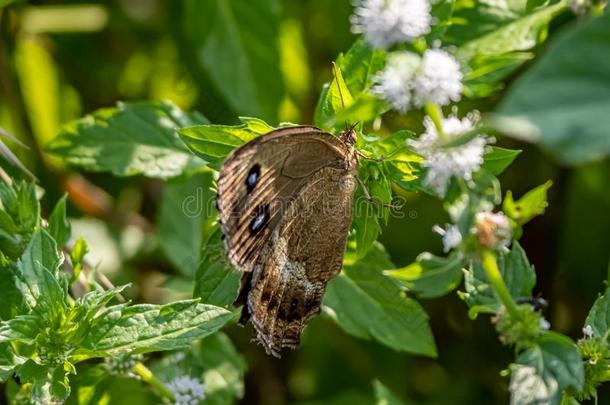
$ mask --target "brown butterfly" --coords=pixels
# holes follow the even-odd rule
[[[312,317],[320,313],[322,298],[329,280],[340,272],[348,233],[352,217],[352,205],[358,167],[358,152],[354,147],[356,135],[353,127],[336,137],[311,126],[294,126],[274,130],[251,141],[232,152],[221,168],[218,180],[217,206],[226,249],[231,263],[243,273],[240,292],[234,306],[243,305],[240,324],[252,322],[258,340],[268,353],[278,357],[282,347],[296,348],[299,344],[301,332]]]

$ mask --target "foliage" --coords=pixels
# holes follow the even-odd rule
[[[583,326],[581,340],[553,314],[553,332],[538,291],[547,292],[551,269],[540,267],[531,253],[539,219],[571,182],[590,191],[601,204],[601,244],[607,241],[607,184],[609,73],[610,23],[605,1],[431,1],[431,26],[424,35],[376,49],[362,38],[347,37],[351,6],[337,2],[294,4],[278,0],[188,1],[170,5],[103,5],[49,8],[0,0],[0,54],[0,109],[0,152],[10,165],[0,168],[0,290],[0,380],[11,403],[181,403],[228,404],[258,394],[246,392],[245,374],[249,366],[256,381],[277,381],[276,367],[232,327],[240,275],[227,261],[214,207],[216,177],[224,159],[234,149],[274,129],[307,120],[335,136],[350,126],[355,129],[360,160],[353,218],[341,273],[328,284],[323,303],[323,320],[315,320],[303,335],[303,348],[280,364],[303,366],[282,380],[288,395],[271,382],[260,387],[261,402],[398,404],[414,396],[413,402],[481,403],[481,396],[467,397],[474,384],[453,383],[439,391],[448,357],[459,364],[450,378],[462,378],[470,369],[468,354],[449,355],[447,330],[461,330],[457,353],[467,346],[467,334],[486,333],[479,320],[458,328],[455,316],[489,319],[500,341],[514,357],[503,372],[512,404],[571,404],[597,398],[600,385],[609,380],[610,290],[595,301]],[[538,145],[559,161],[574,166],[598,162],[566,180],[565,169],[543,163],[514,175],[521,158],[530,163],[533,149],[522,140]],[[133,53],[127,60],[105,62],[92,45],[95,35],[61,35],[72,30],[99,31],[103,41],[126,37],[119,54]],[[459,63],[459,97],[437,97],[451,79],[447,66],[426,67],[426,56],[438,52]],[[406,84],[387,73],[395,56],[408,55],[418,64]],[[563,207],[553,203],[547,213],[553,238],[568,221],[551,212]],[[394,104],[383,75],[391,78],[399,97],[410,96],[404,112]],[[489,361],[506,358],[493,349],[477,347],[477,356]],[[572,237],[564,230],[561,249],[595,237]],[[111,238],[82,228],[87,221],[98,221]],[[431,223],[442,238],[442,254],[428,236]],[[456,296],[468,309],[438,310]],[[428,214],[429,224],[406,226],[419,212]],[[120,272],[105,274],[103,264],[114,259]],[[146,16],[148,7],[160,7],[165,17]],[[25,167],[34,167],[41,184],[17,179],[34,177]],[[444,73],[442,84],[433,89],[434,74]],[[339,363],[349,365],[350,373],[333,372]],[[310,56],[323,60],[315,73]],[[91,113],[79,118],[81,103]],[[561,251],[551,266],[561,267]],[[120,16],[104,29],[108,16]],[[31,152],[18,149],[33,142]],[[352,7],[373,7],[361,1]]]

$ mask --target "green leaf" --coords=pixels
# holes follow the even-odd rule
[[[12,319],[5,321],[0,324],[0,343],[9,343],[15,341],[22,342],[28,344],[33,344],[36,338],[41,331],[41,319],[36,315],[19,315]]]
[[[0,383],[7,381],[13,374],[15,368],[24,362],[24,359],[19,357],[14,354],[10,343],[0,343]]]
[[[57,250],[57,246],[51,236],[44,230],[40,230],[32,238],[24,253],[17,263],[17,286],[21,291],[28,306],[51,324],[66,311],[66,305],[65,298],[67,293],[66,286],[61,286],[57,278],[59,266],[62,260]]]
[[[234,1],[216,0],[204,1],[190,0],[183,3],[181,18],[178,22],[178,26],[184,36],[181,46],[185,56],[195,70],[194,75],[201,89],[205,89],[202,99],[203,112],[216,122],[230,122],[233,115],[229,111],[249,114],[273,122],[277,121],[277,111],[285,91],[280,68],[279,39],[280,5],[277,0],[238,0]]]
[[[517,364],[513,365],[510,385],[511,397],[511,404],[520,405],[531,405],[558,404],[561,400],[563,391],[570,386],[580,391],[584,383],[584,374],[583,363],[576,345],[567,337],[553,332],[544,332],[540,338],[537,345],[521,353],[517,358]]]
[[[110,172],[118,176],[144,175],[148,177],[165,179],[179,175],[189,168],[201,166],[202,162],[191,155],[176,133],[177,128],[208,122],[201,115],[188,115],[169,102],[159,103],[140,102],[130,103],[119,102],[116,108],[106,108],[64,126],[57,137],[50,142],[47,149],[52,153],[61,157],[70,163],[92,171]]]
[[[606,13],[585,23],[577,25],[563,31],[549,47],[545,53],[531,69],[512,86],[497,111],[502,114],[527,120],[536,127],[537,133],[529,136],[530,140],[537,143],[557,157],[560,161],[575,165],[601,159],[610,153],[610,139],[607,135],[607,129],[610,125],[610,59],[604,56],[610,52],[610,15]]]
[[[0,182],[0,199],[1,203],[0,212],[0,251],[13,260],[17,259],[22,254],[30,239],[32,234],[39,228],[40,222],[40,207],[36,195],[36,189],[34,183],[23,182],[14,182],[13,185],[9,185],[4,182]]]
[[[453,290],[460,284],[462,277],[462,266],[463,260],[461,256],[457,254],[453,254],[446,258],[435,256],[426,252],[419,255],[414,263],[399,269],[384,271],[385,274],[395,279],[409,291],[415,293],[418,297],[425,298],[433,298],[442,296]]]
[[[544,40],[546,31],[550,22],[566,8],[565,3],[560,3],[539,9],[528,15],[519,15],[507,10],[507,14],[512,14],[499,24],[496,29],[485,33],[464,43],[458,49],[456,56],[471,68],[464,78],[466,88],[465,93],[470,97],[487,95],[494,88],[490,86],[503,80],[524,62],[534,56],[526,51],[532,50],[536,45]],[[476,86],[482,84],[491,90],[485,91],[476,90]]]
[[[130,350],[140,353],[154,351],[172,350],[186,347],[195,339],[202,338],[215,332],[227,322],[233,318],[233,314],[225,309],[209,305],[199,304],[197,300],[188,300],[162,305],[141,304],[127,307],[123,305],[119,305],[111,307],[102,312],[92,323],[89,333],[82,343],[82,348],[77,349],[76,354],[93,355],[97,357],[103,353],[118,353]]]
[[[536,274],[532,265],[531,266],[524,251],[518,242],[514,241],[512,248],[508,253],[503,253],[498,256],[498,266],[507,287],[512,297],[516,299],[521,299],[530,297],[536,282]],[[470,267],[465,273],[465,291],[459,294],[462,299],[464,299],[470,308],[469,315],[474,318],[478,313],[497,313],[502,305],[502,303],[492,286],[487,282],[484,269],[480,263],[473,262]]]
[[[381,231],[381,227],[379,223],[378,208],[372,204],[375,204],[362,198],[356,198],[356,213],[352,224],[356,234],[356,247],[357,255],[360,257],[364,256],[368,251],[376,240]],[[359,192],[357,196],[361,195]]]
[[[334,76],[332,81],[324,85],[316,107],[314,121],[319,127],[328,129],[341,127],[346,123],[353,124],[358,121],[365,122],[375,118],[376,114],[380,114],[387,110],[387,106],[375,98],[363,92],[370,86],[373,75],[382,68],[385,61],[385,51],[372,49],[362,40],[357,40],[350,48],[347,53],[339,55],[333,70]]]
[[[503,204],[503,210],[509,218],[515,220],[518,224],[523,225],[536,216],[544,213],[545,209],[548,205],[547,200],[547,191],[552,185],[552,181],[548,181],[543,184],[529,191],[518,200],[514,201],[511,191],[507,191]]]
[[[57,203],[48,219],[48,231],[52,237],[56,242],[58,246],[64,246],[70,237],[71,231],[70,223],[67,218],[66,207],[67,195],[64,195]]]
[[[218,169],[226,156],[236,148],[260,135],[264,134],[274,129],[264,122],[256,119],[240,117],[243,124],[236,126],[214,125],[202,125],[180,129],[179,132],[185,144],[197,155],[211,164],[214,168]]]
[[[373,381],[376,403],[376,405],[404,405],[404,402],[378,380]]]
[[[364,40],[360,39],[353,43],[348,52],[339,54],[336,63],[342,72],[347,87],[352,95],[357,95],[367,89],[371,84],[372,78],[376,72],[383,68],[385,61],[386,54],[383,50],[371,48]]]
[[[216,219],[214,204],[215,194],[211,189],[213,182],[213,172],[207,171],[205,172],[198,172],[172,179],[165,186],[158,217],[158,234],[160,246],[169,260],[180,273],[190,277],[194,275],[201,256],[201,247],[203,240],[204,225]]]
[[[596,299],[585,321],[585,326],[590,326],[593,331],[593,336],[607,341],[608,336],[610,333],[610,287],[605,292],[605,293]]]
[[[514,160],[522,151],[509,149],[493,146],[490,152],[485,153],[484,158],[484,162],[482,168],[490,172],[496,176],[502,173]]]
[[[0,320],[6,320],[12,318],[18,314],[25,311],[25,304],[23,296],[17,285],[17,280],[15,275],[9,266],[0,265],[0,291],[2,291],[2,305],[0,305]]]
[[[330,282],[323,303],[324,311],[334,319],[340,327],[352,335],[365,339],[373,339],[395,350],[431,356],[436,356],[436,349],[425,312],[415,300],[408,298],[395,282],[381,273],[383,269],[393,267],[386,252],[380,244],[375,244],[366,256],[356,262],[347,262],[341,274]]]
[[[315,123],[320,127],[329,129],[336,125],[341,125],[345,123],[338,123],[335,118],[338,113],[351,106],[354,101],[352,96],[345,82],[340,67],[333,63],[333,80],[328,84],[324,85],[320,98],[316,107],[314,119]]]
[[[84,266],[84,258],[88,251],[88,246],[86,242],[83,238],[79,238],[75,243],[70,254],[73,270],[72,268],[72,274],[70,280],[70,285],[74,283],[79,277],[80,273]]]
[[[237,296],[240,284],[241,274],[231,266],[226,257],[226,253],[221,238],[221,232],[218,227],[212,234],[203,249],[203,257],[196,274],[195,285],[193,296],[201,298],[204,303],[225,307],[231,305]]]

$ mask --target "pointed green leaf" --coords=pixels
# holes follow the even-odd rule
[[[418,297],[425,298],[432,298],[444,295],[456,288],[461,281],[463,260],[461,256],[457,254],[453,254],[446,258],[434,256],[426,252],[419,255],[414,263],[399,269],[384,271],[385,274],[395,279],[409,291],[415,293]]]
[[[203,257],[198,269],[195,281],[195,286],[193,296],[201,298],[203,303],[226,307],[232,304],[237,296],[240,284],[241,274],[231,266],[226,257],[226,253],[221,238],[221,231],[217,228],[206,243],[203,249]]]
[[[388,255],[380,244],[375,244],[365,257],[352,263],[346,264],[342,273],[330,282],[323,303],[323,310],[334,319],[340,327],[349,333],[364,339],[373,339],[395,350],[435,357],[437,353],[425,312],[415,300],[408,298],[394,281],[382,274],[382,269],[393,267]]]
[[[66,207],[67,195],[64,195],[57,203],[48,219],[48,231],[52,237],[56,242],[58,246],[63,247],[67,242],[70,237],[71,229],[70,224],[67,218],[67,212]]]
[[[535,216],[543,214],[548,205],[547,200],[547,191],[552,185],[552,181],[548,181],[543,184],[529,191],[518,200],[514,201],[511,191],[508,191],[503,203],[503,209],[507,216],[521,225],[525,224]]]
[[[172,350],[186,347],[195,339],[202,338],[215,332],[227,322],[233,318],[233,314],[225,309],[209,305],[199,304],[196,299],[186,301],[179,301],[161,306],[148,304],[129,306],[119,305],[108,308],[97,317],[92,324],[88,334],[82,343],[82,349],[77,349],[75,355],[93,353],[119,353],[130,350],[140,353],[154,351]]]
[[[48,146],[49,151],[70,163],[92,171],[110,172],[118,176],[142,175],[154,178],[169,178],[179,175],[189,168],[203,166],[202,162],[194,157],[189,152],[180,139],[176,131],[179,128],[207,122],[202,116],[186,114],[169,102],[159,103],[135,102],[121,103],[115,108],[102,109],[63,127],[60,133]]]

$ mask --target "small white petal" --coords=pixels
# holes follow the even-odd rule
[[[362,0],[356,3],[356,7],[351,18],[352,32],[363,34],[365,41],[374,47],[387,48],[397,43],[408,42],[429,32],[431,23],[431,9],[430,2],[426,0]]]
[[[447,228],[445,234],[443,237],[443,242],[444,252],[447,252],[456,247],[462,242],[462,236],[457,226],[453,225]]]
[[[414,104],[420,108],[427,103],[432,103],[440,105],[446,105],[453,101],[455,102],[460,100],[463,88],[462,82],[463,76],[460,70],[460,66],[454,57],[447,52],[441,49],[431,49],[426,51],[423,55],[420,72],[415,78],[414,89]]]
[[[422,166],[428,169],[424,183],[436,191],[439,195],[444,196],[450,181],[453,176],[471,181],[473,173],[479,170],[483,162],[483,155],[485,151],[485,147],[491,140],[482,136],[478,136],[463,144],[449,148],[442,145],[446,142],[441,139],[433,122],[428,116],[424,120],[425,132],[416,140],[409,140],[407,143],[416,153],[424,158]],[[455,116],[450,116],[442,120],[442,126],[445,137],[449,140],[456,138],[474,128],[473,118],[469,116],[460,119]]]
[[[420,63],[420,58],[415,54],[408,52],[398,52],[389,55],[385,68],[373,77],[373,85],[371,92],[390,103],[396,110],[403,113],[407,111],[411,104],[413,80]]]
[[[592,338],[594,334],[593,328],[589,325],[586,325],[582,330],[583,334],[585,337],[586,338]]]

